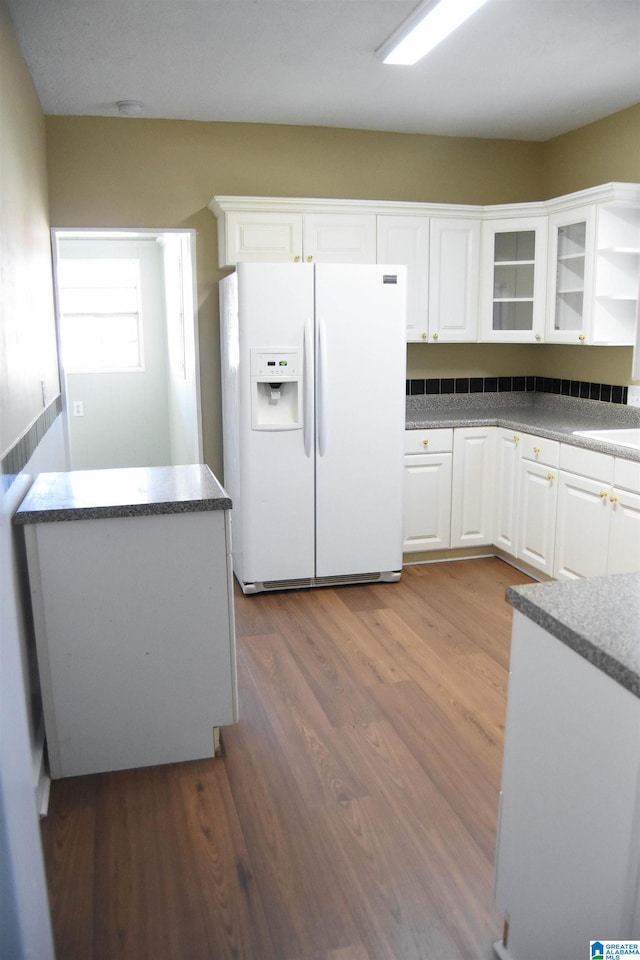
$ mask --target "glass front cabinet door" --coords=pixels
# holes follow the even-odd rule
[[[534,342],[543,340],[545,311],[547,232],[547,216],[487,221],[483,224],[482,315],[481,339],[506,342]]]
[[[547,342],[580,343],[591,343],[591,313],[593,281],[595,206],[576,209],[568,212],[549,215],[549,267],[547,309],[547,325],[545,335]]]

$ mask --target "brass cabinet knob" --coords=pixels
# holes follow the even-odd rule
[[[436,331],[432,336],[434,340],[438,340],[439,339],[439,335]]]
[[[611,503],[617,503],[619,500],[618,496],[614,495],[611,495],[610,498],[609,497]]]
[[[609,496],[609,492],[606,490],[601,490],[599,494],[599,497],[603,499],[607,498]]]
[[[555,474],[551,473],[548,473],[547,476],[547,480],[552,481],[555,479]]]
[[[422,332],[421,335],[421,339],[426,340],[427,338],[427,334],[426,332]]]
[[[586,339],[586,335],[584,334],[580,334],[578,337],[578,338],[580,342],[584,342]]]
[[[428,446],[429,442],[429,440],[427,439],[423,439],[422,442],[423,446]]]
[[[308,262],[312,262],[313,261],[313,257],[312,255],[308,255],[306,258],[307,263]]]
[[[535,335],[535,339],[536,341],[540,341],[542,338],[541,334],[540,333],[536,333]]]
[[[539,455],[541,451],[541,448],[536,446],[533,449],[534,454]]]
[[[297,255],[293,257],[294,262],[300,262],[300,258],[301,259],[299,255]]]
[[[513,438],[513,442],[517,444],[518,443],[520,442],[520,436],[518,435],[514,435]]]

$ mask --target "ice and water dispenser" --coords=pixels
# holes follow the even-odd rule
[[[251,353],[251,386],[252,428],[258,430],[280,430],[301,428],[303,424],[302,403],[303,376],[302,371],[302,351],[295,348],[252,348]]]

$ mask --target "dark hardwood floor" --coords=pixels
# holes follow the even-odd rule
[[[55,781],[42,831],[58,960],[489,960],[501,927],[492,904],[494,843],[501,767],[512,610],[504,600],[505,586],[530,580],[496,558],[406,567],[400,583],[236,597],[240,722],[223,730],[224,758]]]

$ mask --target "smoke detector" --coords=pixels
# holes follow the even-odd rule
[[[125,100],[117,101],[116,105],[120,114],[124,116],[139,116],[143,111],[145,106],[144,103],[138,100],[129,99]]]

